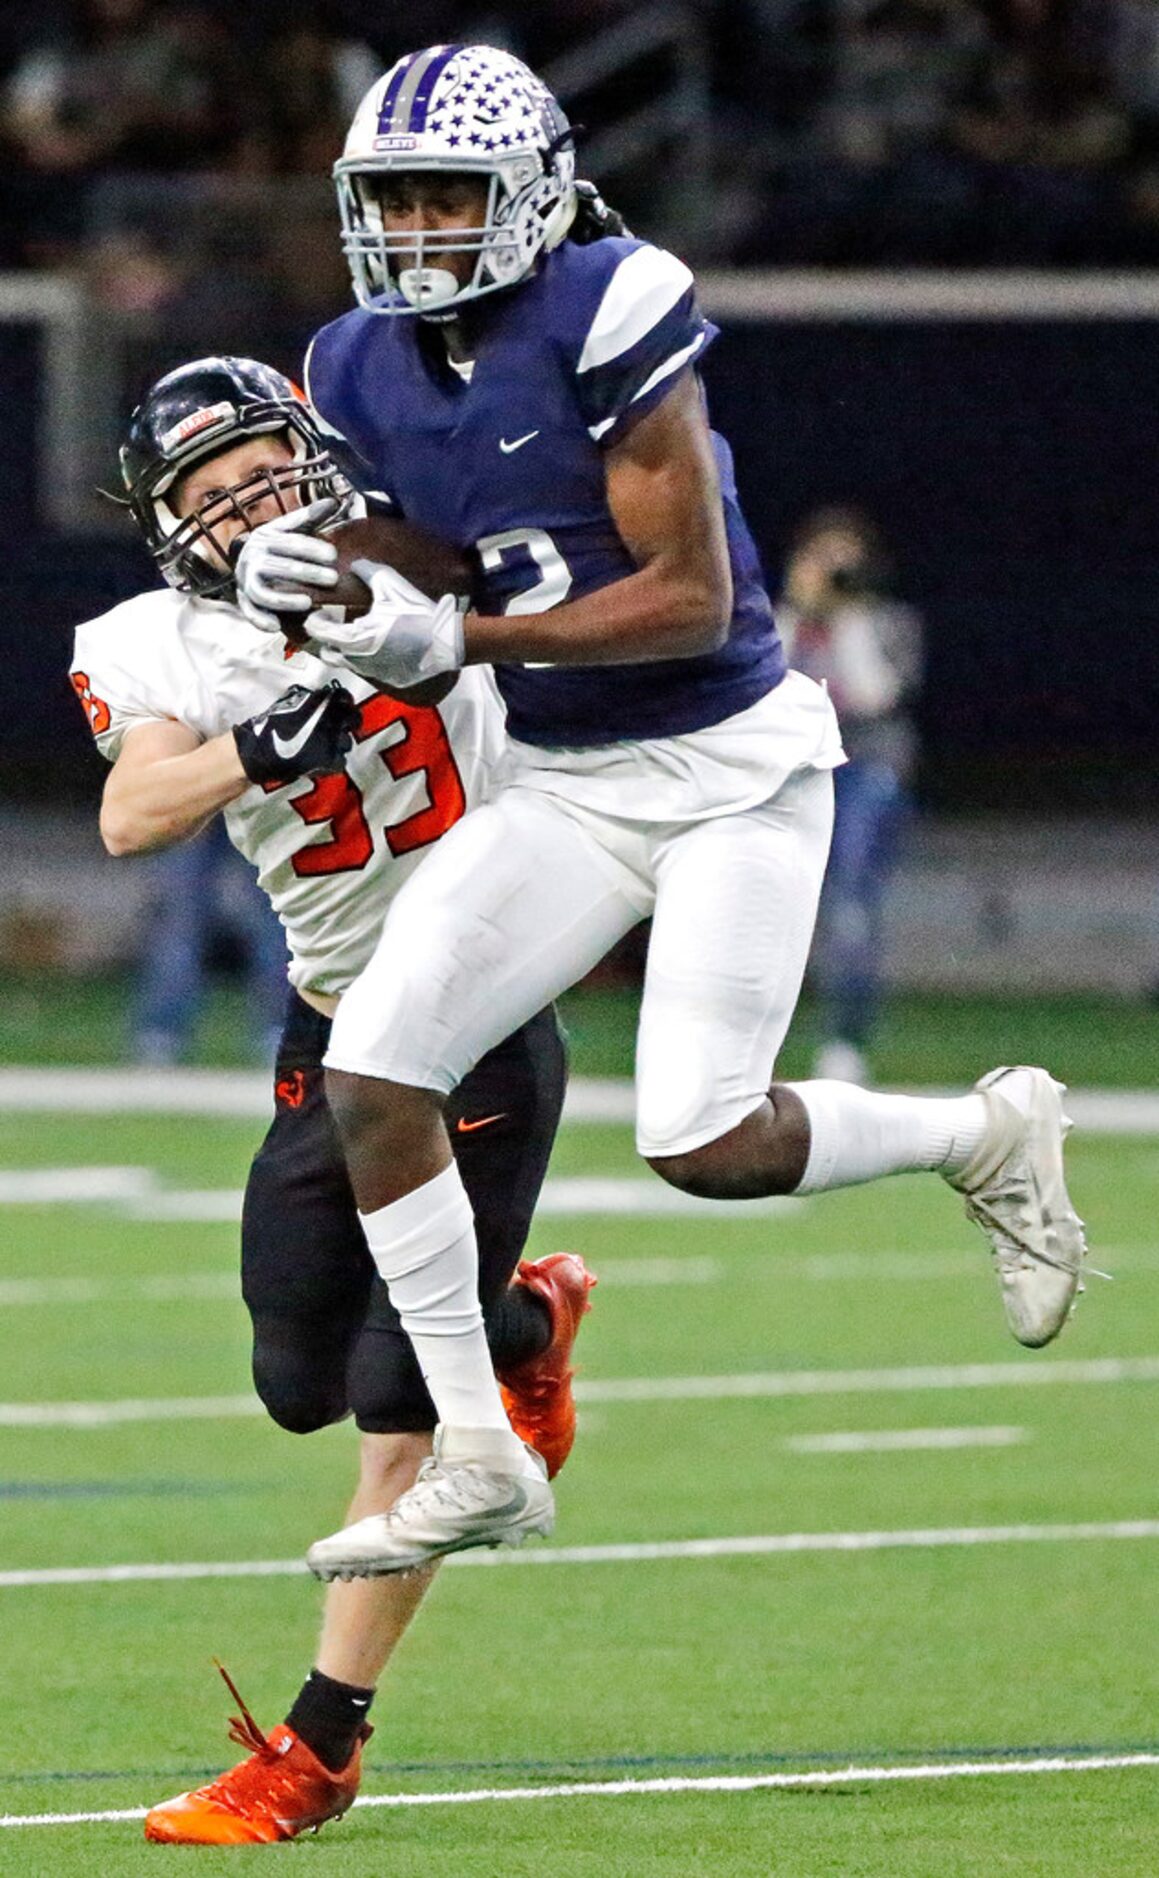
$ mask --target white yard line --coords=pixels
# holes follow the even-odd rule
[[[77,1277],[0,1279],[0,1307],[83,1305],[116,1303],[224,1300],[241,1305],[240,1282],[235,1270],[220,1272],[179,1272],[133,1277],[94,1279]],[[720,1262],[712,1258],[691,1256],[686,1258],[600,1260],[599,1279],[603,1286],[656,1288],[709,1285],[721,1281],[724,1275]]]
[[[734,1202],[707,1199],[680,1192],[655,1177],[594,1177],[549,1178],[541,1191],[536,1209],[537,1217],[627,1216],[644,1218],[697,1217],[732,1219],[785,1215],[802,1209],[808,1202],[789,1196]],[[241,1219],[242,1190],[211,1189],[147,1193],[128,1202],[125,1210],[135,1219],[159,1222],[183,1220],[228,1222]]]
[[[890,1765],[858,1765],[778,1773],[572,1782],[537,1786],[365,1795],[355,1800],[355,1808],[402,1808],[467,1805],[583,1798],[624,1798],[691,1793],[741,1794],[761,1791],[927,1782],[964,1778],[1069,1774],[1159,1767],[1158,1753],[1135,1753]],[[131,1822],[143,1819],[148,1809],[141,1807],[86,1812],[0,1815],[0,1828],[40,1827]]]
[[[165,1189],[153,1169],[142,1167],[68,1167],[8,1170],[0,1174],[0,1205],[113,1205],[133,1220],[161,1223],[185,1221],[220,1223],[238,1223],[242,1214],[243,1189]],[[722,1219],[775,1216],[798,1211],[808,1203],[789,1196],[736,1202],[723,1202],[685,1194],[650,1176],[549,1178],[536,1206],[539,1217],[631,1216],[636,1217],[711,1217]]]
[[[710,1217],[722,1220],[777,1216],[800,1212],[809,1202],[791,1195],[730,1202],[701,1197],[679,1191],[655,1177],[590,1177],[549,1178],[545,1183],[536,1206],[536,1217],[575,1216]]]
[[[783,1398],[1057,1385],[1108,1385],[1159,1381],[1159,1356],[1067,1360],[1026,1358],[997,1363],[862,1370],[787,1371],[731,1375],[577,1380],[574,1391],[580,1403]],[[0,1403],[0,1426],[39,1427],[105,1427],[130,1422],[259,1416],[264,1412],[255,1395]]]
[[[973,1254],[955,1250],[916,1252],[851,1250],[812,1254],[798,1260],[777,1255],[777,1275],[800,1276],[811,1282],[938,1282],[977,1277],[986,1273],[985,1247]],[[1100,1255],[1109,1260],[1111,1255],[1100,1247]]]
[[[268,1117],[272,1108],[271,1077],[263,1073],[192,1068],[146,1071],[126,1067],[38,1069],[31,1067],[0,1068],[0,1109],[27,1112],[142,1113],[250,1118]],[[1095,1133],[1159,1135],[1159,1090],[1078,1090],[1069,1093],[1066,1106],[1080,1129]],[[627,1079],[573,1078],[564,1112],[566,1121],[588,1123],[627,1123],[634,1119],[633,1087]],[[940,1089],[920,1091],[929,1094],[949,1093]]]
[[[125,1068],[55,1068],[11,1067],[0,1070],[0,1109],[27,1113],[53,1111],[65,1113],[198,1115],[244,1119],[269,1117],[273,1107],[272,1076],[262,1072],[220,1071],[195,1068],[148,1070]]]
[[[597,1275],[601,1286],[658,1288],[708,1285],[723,1281],[725,1271],[717,1259],[699,1256],[677,1257],[658,1256],[654,1258],[599,1258]]]
[[[77,1304],[229,1300],[241,1304],[240,1283],[237,1272],[178,1273],[108,1279],[66,1278],[32,1279],[27,1278],[0,1279],[0,1307]]]
[[[445,1566],[491,1568],[694,1561],[823,1553],[859,1553],[905,1549],[946,1549],[1017,1544],[1139,1541],[1159,1539],[1159,1519],[1123,1521],[784,1534],[561,1547],[537,1547],[525,1550],[499,1549],[455,1554],[444,1561]],[[299,1576],[307,1569],[300,1559],[278,1560],[148,1563],[105,1566],[14,1569],[0,1572],[0,1590],[55,1586]]]
[[[83,1165],[79,1166],[0,1170],[0,1205],[19,1205],[113,1203],[137,1200],[151,1193],[159,1185],[156,1173],[148,1167],[132,1165]]]
[[[1022,1426],[1000,1426],[911,1428],[902,1430],[848,1431],[787,1436],[781,1445],[792,1451],[802,1453],[863,1453],[1005,1447],[1024,1443],[1032,1437],[1030,1431]]]
[[[773,1372],[716,1376],[652,1377],[578,1381],[576,1399],[591,1403],[833,1395],[1035,1386],[1159,1381],[1159,1357],[1142,1357],[1036,1361],[1030,1359],[996,1363],[855,1370]]]
[[[188,1419],[227,1419],[262,1416],[266,1411],[254,1394],[187,1398],[126,1399],[114,1401],[64,1401],[33,1403],[0,1403],[0,1426],[31,1428],[66,1427],[76,1428],[116,1426],[135,1422],[180,1421]]]

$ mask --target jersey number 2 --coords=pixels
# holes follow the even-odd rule
[[[551,535],[541,528],[533,527],[506,531],[482,538],[475,545],[485,570],[494,571],[502,566],[508,552],[521,553],[529,557],[539,576],[533,584],[511,596],[503,608],[505,616],[530,615],[550,610],[566,599],[572,587],[573,575],[563,555]],[[526,669],[550,669],[551,661],[525,661]]]
[[[390,854],[399,857],[434,842],[462,816],[466,805],[464,789],[442,719],[434,707],[410,705],[379,692],[362,704],[355,741],[359,743],[399,722],[404,726],[404,737],[380,751],[381,759],[395,780],[422,772],[426,780],[429,804],[383,831]],[[332,824],[332,839],[305,847],[292,857],[293,871],[302,878],[364,869],[374,851],[374,835],[364,814],[362,792],[346,772],[316,777],[309,792],[290,801],[293,809],[308,826]]]

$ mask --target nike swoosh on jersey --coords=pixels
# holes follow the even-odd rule
[[[539,430],[535,429],[516,439],[509,441],[502,436],[499,440],[499,447],[502,453],[509,454],[517,450],[540,434]]]
[[[507,1112],[501,1112],[496,1114],[473,1120],[460,1117],[456,1125],[456,1132],[466,1134],[491,1125],[505,1118]]]
[[[273,746],[277,754],[284,759],[289,759],[297,755],[303,748],[326,710],[330,699],[324,699],[307,722],[293,738],[284,741],[275,730],[272,735]]]

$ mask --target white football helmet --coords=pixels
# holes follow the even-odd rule
[[[466,302],[519,283],[530,273],[538,255],[564,239],[575,213],[575,162],[568,121],[551,92],[522,61],[505,51],[484,45],[436,46],[403,56],[366,94],[353,121],[342,155],[334,167],[342,225],[342,241],[359,303],[377,313],[449,318]],[[377,186],[384,175],[426,170],[477,175],[489,183],[484,225],[478,228],[388,233],[383,226]],[[474,270],[465,285],[438,260],[452,251],[476,254]]]

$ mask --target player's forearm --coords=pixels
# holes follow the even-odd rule
[[[732,608],[731,580],[726,567],[691,576],[684,573],[675,578],[655,563],[576,601],[564,603],[542,614],[490,616],[468,613],[464,625],[466,663],[545,662],[562,665],[628,664],[698,656],[718,649],[727,640]]]
[[[116,857],[160,848],[195,833],[211,816],[241,795],[250,785],[241,765],[233,735],[228,732],[187,753],[142,764],[115,767],[106,784],[100,816],[100,830],[107,851]]]

